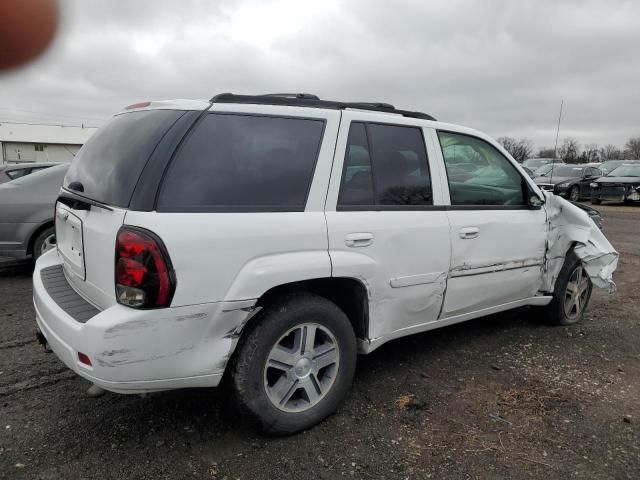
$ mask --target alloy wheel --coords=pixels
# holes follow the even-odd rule
[[[264,370],[264,385],[267,396],[275,407],[286,412],[299,412],[304,411],[318,404],[327,394],[331,389],[336,378],[339,366],[340,358],[338,346],[335,336],[324,326],[313,323],[304,323],[296,326],[284,334],[271,349]]]
[[[578,265],[574,270],[571,275],[565,291],[564,312],[567,319],[572,322],[579,319],[586,305],[587,297],[589,293],[589,278],[582,265]]]

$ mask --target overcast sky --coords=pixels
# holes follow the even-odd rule
[[[303,0],[261,1],[76,1],[62,2],[62,21],[57,39],[45,56],[23,69],[0,75],[0,120],[24,120],[53,123],[97,125],[127,104],[150,99],[185,98],[209,98],[217,93],[311,92],[327,99],[351,101],[386,101],[400,108],[429,112],[438,119],[477,128],[495,136],[529,137],[539,146],[553,146],[560,101],[566,102],[560,137],[573,136],[582,144],[594,143],[623,145],[629,137],[640,135],[640,1],[537,0],[345,1],[324,0],[310,3]]]

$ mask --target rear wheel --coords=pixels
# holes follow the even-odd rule
[[[55,227],[49,227],[42,231],[36,238],[33,245],[33,257],[35,261],[43,254],[52,249],[56,247]]]
[[[254,327],[249,331],[240,346],[232,372],[235,395],[244,411],[257,422],[263,431],[274,434],[290,434],[309,428],[334,412],[350,388],[355,370],[357,350],[353,329],[346,315],[333,303],[322,297],[309,294],[298,294],[284,299],[265,308],[255,320]]]
[[[588,305],[592,289],[592,283],[580,259],[579,259],[572,250],[568,255],[557,279],[553,294],[553,299],[550,304],[546,307],[547,319],[551,324],[560,325],[571,325],[577,323],[581,320]]]

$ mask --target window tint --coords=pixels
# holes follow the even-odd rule
[[[80,182],[84,188],[83,196],[108,204],[123,207],[127,207],[141,173],[151,154],[163,136],[173,124],[185,112],[170,110],[148,110],[117,115],[94,134],[77,153],[63,183],[66,188],[71,182]]]
[[[374,205],[374,197],[371,167],[371,160],[369,154],[366,131],[363,123],[353,123],[350,129],[343,176],[338,205]]]
[[[420,128],[388,125],[353,123],[350,129],[338,205],[343,207],[363,205],[377,206],[394,205],[415,206],[432,204],[432,195],[427,156]]]
[[[439,131],[438,135],[447,171],[451,201],[451,205],[524,205],[523,179],[512,164],[493,146],[482,140],[471,136],[447,132]]]
[[[168,170],[158,203],[158,210],[197,211],[303,211],[310,186],[321,141],[324,124],[322,120],[227,114],[209,114],[198,126],[177,154]]]

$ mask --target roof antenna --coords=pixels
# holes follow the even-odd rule
[[[561,100],[560,111],[558,120],[556,136],[553,156],[552,163],[551,173],[549,183],[551,184],[552,188],[552,193],[555,189],[553,185],[553,176],[556,157],[557,153],[557,149],[559,134],[560,125],[561,121],[563,106],[563,100]]]

